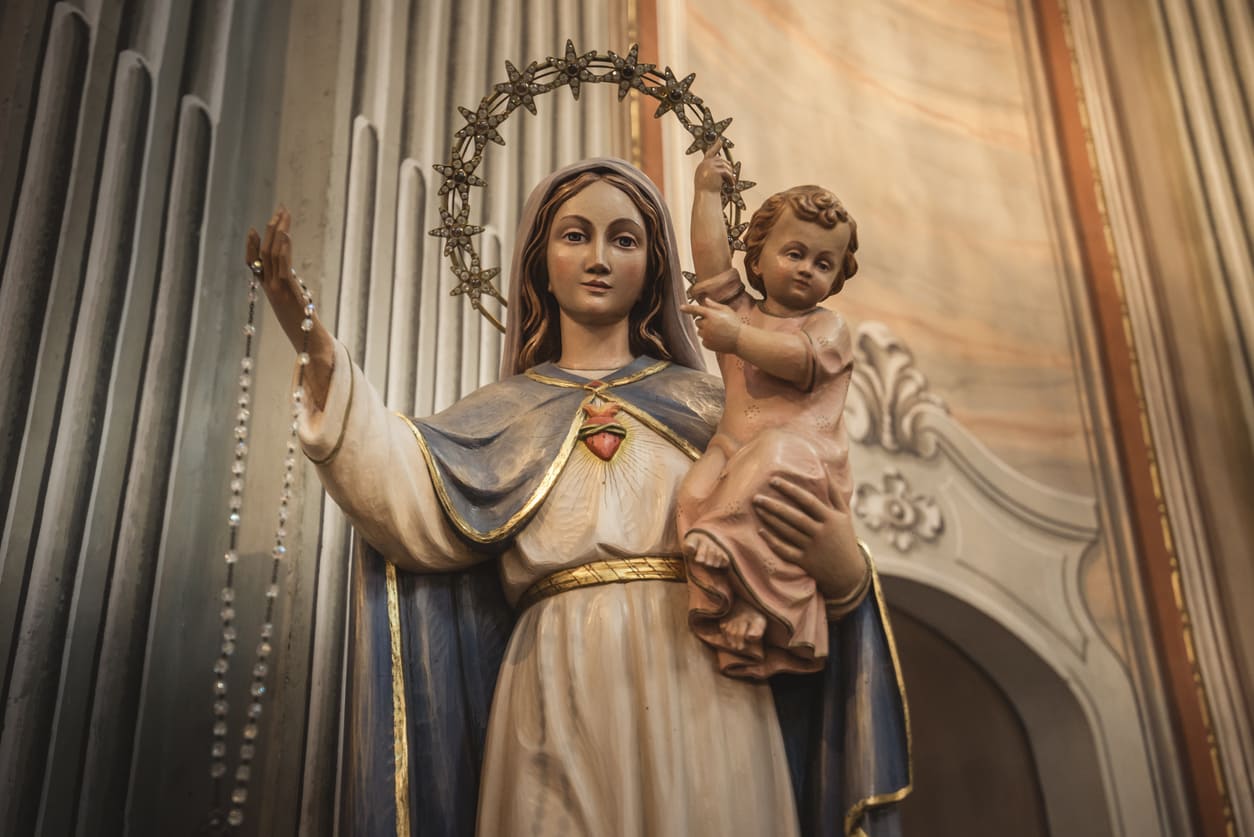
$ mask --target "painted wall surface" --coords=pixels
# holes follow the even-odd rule
[[[1045,73],[1036,3],[1023,2],[779,2],[688,0],[670,5],[672,63],[698,75],[692,88],[720,118],[730,116],[743,176],[760,184],[746,195],[751,210],[772,192],[800,183],[821,183],[836,192],[859,222],[859,273],[830,304],[854,325],[881,324],[912,353],[912,362],[954,419],[1002,464],[1036,484],[1094,502],[1099,520],[1094,540],[1084,548],[1078,606],[1121,662],[1147,724],[1141,741],[1122,744],[1157,752],[1154,799],[1171,831],[1189,829],[1183,775],[1152,631],[1140,559],[1131,531],[1098,336]],[[1247,289],[1233,290],[1229,273],[1242,270],[1251,238],[1244,163],[1224,167],[1214,157],[1249,144],[1249,42],[1248,11],[1226,4],[1103,5],[1100,13],[1081,3],[1064,5],[1082,101],[1087,94],[1094,164],[1110,201],[1106,242],[1116,253],[1132,307],[1126,336],[1142,353],[1143,420],[1152,430],[1164,478],[1163,525],[1179,531],[1184,599],[1194,618],[1207,701],[1241,816],[1250,816],[1238,790],[1249,781],[1248,686],[1241,686],[1243,626],[1248,611],[1225,602],[1225,578],[1246,591],[1250,542],[1243,534],[1199,531],[1198,494],[1250,495],[1249,487],[1201,491],[1188,470],[1222,469],[1217,484],[1241,483],[1254,426],[1239,419],[1251,382],[1241,347],[1248,342]],[[999,534],[985,543],[967,540],[958,565],[979,565],[992,575],[1012,564]],[[1224,257],[1215,265],[1162,245],[1174,218]],[[693,162],[675,138],[667,139],[668,189],[688,200]],[[929,546],[921,543],[893,569],[912,579],[928,574]],[[1105,84],[1108,67],[1128,77],[1154,69],[1154,84]],[[1191,192],[1188,166],[1197,164],[1210,209]],[[1207,307],[1232,305],[1227,325]],[[1197,157],[1190,163],[1177,159],[1192,140]],[[1178,427],[1212,428],[1194,440]],[[1058,613],[1043,620],[1059,628],[1071,619]],[[1172,402],[1171,392],[1193,392],[1188,402]],[[1147,192],[1156,201],[1150,210],[1136,202]],[[1206,764],[1202,780],[1223,782]],[[1153,142],[1140,134],[1155,118]],[[1139,218],[1165,216],[1150,229]],[[1223,444],[1234,458],[1215,456]],[[1216,367],[1235,371],[1230,382]]]

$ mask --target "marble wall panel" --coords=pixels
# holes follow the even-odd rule
[[[752,209],[773,191],[812,181],[835,190],[859,222],[859,273],[831,304],[852,322],[883,321],[915,348],[938,389],[948,394],[955,415],[1013,467],[1055,488],[1090,494],[1094,491],[1061,276],[1076,265],[1061,263],[1049,216],[1054,187],[1041,179],[1042,152],[1034,135],[1030,82],[1023,68],[1019,10],[1014,3],[945,2],[845,3],[836,8],[818,2],[740,2],[729,4],[692,0],[687,5],[687,65],[699,77],[693,88],[715,112],[736,119],[731,129],[746,177],[760,184],[746,196]]]

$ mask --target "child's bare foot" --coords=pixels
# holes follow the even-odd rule
[[[756,642],[762,639],[767,623],[764,615],[742,601],[737,601],[729,613],[720,623],[720,628],[733,650],[743,651],[747,642]]]
[[[695,562],[714,569],[724,569],[730,564],[729,557],[724,549],[708,535],[699,531],[691,532],[685,537],[683,547],[685,554],[691,557]]]

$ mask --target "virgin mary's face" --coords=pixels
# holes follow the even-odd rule
[[[564,316],[584,325],[608,325],[625,320],[641,294],[646,280],[648,244],[642,215],[629,196],[609,182],[596,180],[559,206],[552,223],[546,248],[546,262],[550,290]]]

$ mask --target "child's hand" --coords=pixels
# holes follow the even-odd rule
[[[698,193],[705,192],[721,193],[723,183],[734,184],[735,176],[731,165],[720,153],[724,141],[720,138],[706,151],[702,160],[696,170],[694,177],[695,188]]]
[[[713,351],[723,353],[734,353],[742,325],[740,318],[730,307],[708,298],[700,302],[683,305],[679,310],[695,316],[698,334],[704,346]]]

